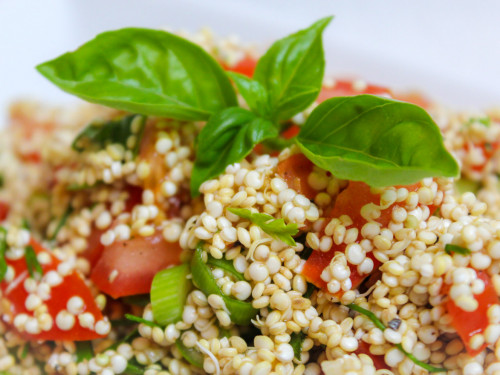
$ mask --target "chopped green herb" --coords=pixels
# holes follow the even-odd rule
[[[467,255],[471,254],[471,250],[467,248],[462,247],[457,245],[450,244],[446,244],[445,247],[445,252],[450,255],[453,253],[456,253],[462,255]]]
[[[243,218],[248,220],[257,225],[266,233],[290,246],[295,246],[296,242],[292,236],[296,235],[298,232],[298,225],[294,223],[285,224],[283,218],[275,219],[271,216],[267,214],[257,213],[252,213],[249,209],[233,208],[227,208],[230,212]]]
[[[481,124],[486,127],[490,127],[491,125],[491,118],[488,116],[484,117],[473,117],[469,118],[465,124],[467,126],[469,126],[473,124],[473,123],[477,123]]]
[[[233,323],[244,326],[250,324],[251,320],[257,315],[258,310],[254,308],[251,303],[238,300],[225,295],[218,286],[210,268],[203,260],[203,250],[200,243],[197,247],[191,262],[191,270],[193,282],[206,296],[213,294],[218,295],[222,297],[228,312]]]
[[[208,254],[207,264],[217,268],[219,268],[225,271],[230,274],[238,280],[241,281],[245,281],[244,275],[235,269],[232,261],[223,258],[221,259],[216,259]]]
[[[187,295],[191,288],[191,284],[187,277],[190,272],[189,265],[184,264],[169,268],[158,272],[155,276],[151,288],[151,302],[154,319],[161,325],[167,325],[181,320]]]
[[[202,369],[203,368],[204,356],[195,348],[188,348],[183,344],[181,339],[180,338],[176,340],[175,344],[177,348],[187,362],[194,366]]]
[[[65,211],[59,221],[54,231],[54,232],[50,238],[50,241],[54,241],[56,239],[59,232],[64,226],[65,225],[67,220],[73,211],[73,209],[71,205],[68,205],[67,209]]]
[[[315,285],[311,283],[307,283],[307,289],[305,294],[304,295],[305,298],[310,298],[313,292],[317,289]]]
[[[301,359],[302,346],[306,336],[301,330],[299,333],[295,332],[291,334],[291,338],[289,343],[292,347],[293,349],[295,358],[300,361]]]
[[[148,294],[139,294],[141,295],[137,295],[129,296],[121,298],[122,301],[127,304],[136,306],[145,307],[149,302],[150,304],[150,295]]]
[[[29,274],[33,279],[36,273],[40,275],[41,277],[43,274],[43,270],[37,258],[37,256],[32,246],[30,245],[29,245],[25,247],[25,260]]]
[[[478,181],[474,181],[463,178],[459,178],[461,179],[458,179],[454,182],[454,186],[456,190],[459,194],[462,194],[466,192],[470,192],[477,193],[477,192],[481,187],[481,183]]]
[[[71,191],[78,191],[90,189],[103,184],[103,181],[98,180],[95,184],[91,185],[85,184],[78,185],[80,184],[71,184],[66,187],[66,190]]]
[[[77,358],[76,359],[77,363],[79,363],[85,360],[89,360],[93,358],[94,356],[94,352],[93,348],[92,343],[91,341],[81,341],[75,343],[76,347],[76,354]]]
[[[5,257],[5,253],[7,250],[7,244],[6,240],[7,232],[5,228],[4,227],[0,227],[0,282],[2,282],[4,278],[7,271],[7,265]]]
[[[76,151],[81,152],[88,150],[100,150],[111,144],[121,144],[126,150],[130,149],[135,157],[138,153],[146,119],[143,115],[129,115],[117,120],[113,120],[105,123],[93,123],[84,128],[74,141],[71,147]],[[134,145],[129,145],[131,137],[135,137]]]
[[[0,188],[1,190],[4,186],[5,182],[4,176],[1,172],[0,175]]]
[[[21,225],[23,229],[25,229],[29,231],[31,230],[31,226],[27,219],[23,217]]]
[[[29,343],[26,343],[22,348],[22,350],[20,354],[20,358],[23,359],[25,359],[27,356],[29,352],[30,347]]]
[[[439,368],[428,364],[419,360],[412,354],[404,350],[401,344],[394,345],[406,356],[416,364],[431,373],[440,372],[446,372],[449,371],[445,368]],[[374,313],[355,304],[348,304],[347,307],[357,312],[366,316],[374,323],[376,327],[383,331],[387,328],[383,323]]]
[[[127,363],[125,374],[134,375],[142,375],[144,374],[146,369],[137,365],[131,364],[132,363]]]
[[[146,319],[129,314],[125,314],[125,318],[131,321],[149,326],[150,327],[158,327],[162,328],[160,325],[154,322],[146,320]]]

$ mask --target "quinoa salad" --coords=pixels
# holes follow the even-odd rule
[[[35,102],[13,102],[7,125],[0,135],[0,375],[77,374],[187,375],[194,374],[289,375],[500,374],[500,110],[472,113],[448,110],[418,94],[403,94],[362,81],[336,80],[324,76],[322,33],[332,18],[328,17],[276,42],[263,54],[233,38],[215,38],[208,29],[193,35],[132,27],[103,33],[74,51],[37,66],[40,73],[62,89],[89,102],[70,108],[50,108]]]

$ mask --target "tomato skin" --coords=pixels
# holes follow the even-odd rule
[[[379,204],[381,196],[371,193],[370,188],[367,184],[357,181],[350,181],[346,189],[339,194],[331,212],[327,217],[325,227],[331,218],[337,218],[343,215],[349,215],[353,223],[352,227],[357,228],[361,233],[361,228],[368,222],[361,214],[361,208],[365,205],[370,203]],[[332,248],[327,252],[313,251],[304,266],[302,273],[308,281],[321,288],[327,291],[327,283],[321,278],[321,274],[324,269],[329,266],[331,260],[336,252],[345,252],[346,244],[343,243],[339,245],[333,243]],[[357,270],[357,266],[348,264],[351,272],[350,279],[352,283],[352,289],[356,289],[370,274],[359,274]],[[374,220],[385,227],[390,223],[393,208],[398,204],[394,204],[382,211],[380,217]],[[366,254],[373,261],[374,265],[373,272],[382,264],[374,256],[372,252]],[[418,189],[419,183],[405,187],[410,191],[414,191]],[[340,297],[343,291],[336,294]]]
[[[490,277],[484,271],[477,271],[477,278],[482,280],[485,284],[485,288],[482,293],[474,296],[478,303],[478,308],[472,312],[467,312],[456,306],[450,297],[446,303],[447,313],[451,316],[453,325],[465,346],[469,355],[476,356],[486,348],[487,344],[483,344],[480,348],[476,349],[471,348],[469,344],[472,337],[476,334],[484,332],[488,325],[488,317],[487,312],[489,307],[500,302]]]
[[[2,201],[0,201],[0,222],[4,221],[7,218],[10,208],[8,204]]]
[[[84,306],[81,312],[90,312],[94,317],[96,322],[103,319],[102,314],[95,302],[91,292],[80,275],[75,270],[68,275],[64,276],[62,283],[56,286],[52,286],[49,299],[43,302],[47,305],[47,311],[54,320],[53,327],[47,331],[43,331],[38,334],[30,334],[26,332],[19,332],[26,340],[84,341],[105,337],[98,334],[94,331],[80,326],[76,317],[75,324],[70,330],[65,331],[58,328],[55,322],[55,318],[60,311],[66,309],[68,300],[74,296],[78,296],[84,300]],[[8,283],[4,281],[0,283],[0,287],[4,296],[9,304],[9,314],[13,317],[19,314],[26,314],[33,317],[33,312],[27,310],[25,303],[28,293],[25,289],[24,282],[29,276],[24,258],[14,260],[7,259],[7,264],[14,268],[16,277],[12,283]],[[42,266],[44,274],[50,271],[56,271],[61,261],[35,241],[31,239],[30,244],[37,255],[44,252],[50,256],[51,262]]]
[[[287,182],[289,188],[294,189],[294,190],[312,200],[316,196],[316,192],[308,183],[308,177],[313,169],[313,163],[302,154],[295,154],[279,162],[277,169],[278,175]]]
[[[369,347],[370,349],[370,344],[367,343],[361,340],[360,340],[358,345],[358,349],[354,352],[357,354],[365,354],[369,356],[373,361],[374,365],[377,370],[385,369],[389,370],[389,366],[385,363],[385,360],[383,355],[375,355],[370,352]]]
[[[484,159],[484,163],[477,165],[469,165],[469,168],[477,172],[481,173],[495,153],[500,147],[500,141],[496,141],[492,142],[472,143],[466,143],[464,147],[467,152],[473,148],[480,149],[483,155]]]
[[[161,232],[158,232],[151,237],[138,237],[125,241],[116,242],[104,248],[102,255],[93,269],[91,275],[91,279],[101,291],[115,298],[133,295],[149,293],[152,281],[157,272],[171,265],[175,265],[180,264],[180,254],[182,250],[178,243],[166,243]],[[116,277],[112,274],[116,272]]]

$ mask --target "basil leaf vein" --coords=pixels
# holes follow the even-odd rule
[[[199,188],[202,183],[208,179],[216,177],[223,172],[227,166],[240,161],[248,155],[257,144],[266,139],[277,137],[279,133],[277,127],[271,122],[260,117],[245,109],[237,107],[228,108],[213,116],[210,119],[198,136],[197,155],[191,178],[191,193],[193,197],[199,195]]]
[[[333,17],[326,17],[316,22],[308,28],[304,29],[275,42],[261,58],[257,64],[253,78],[267,90],[272,111],[272,118],[277,121],[289,119],[312,104],[321,90],[325,64],[322,40],[322,32],[331,21]]]
[[[173,34],[164,31],[141,28],[125,28],[100,34],[74,51],[66,53],[53,60],[41,64],[37,66],[39,72],[63,90],[88,101],[135,113],[168,117],[181,120],[206,120],[212,114],[224,108],[236,105],[235,93],[228,78],[218,63],[199,46]]]
[[[339,178],[364,182],[372,186],[406,185],[414,183],[426,177],[456,177],[459,172],[458,164],[445,148],[439,128],[423,109],[415,105],[370,95],[361,95],[352,97],[338,97],[327,100],[318,106],[310,115],[297,139],[297,143],[306,156],[318,166],[329,171]]]

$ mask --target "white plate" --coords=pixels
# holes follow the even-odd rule
[[[388,0],[380,1],[358,0],[206,0],[147,0],[53,0],[49,1],[31,0],[0,0],[0,118],[3,123],[6,107],[13,98],[32,97],[56,103],[66,102],[72,98],[51,85],[34,70],[35,65],[74,48],[102,31],[128,26],[185,28],[193,32],[207,25],[220,35],[237,34],[246,42],[253,41],[267,45],[277,38],[304,27],[323,16],[334,14],[336,18],[325,34],[325,46],[328,64],[328,73],[338,76],[361,77],[371,82],[398,88],[415,89],[425,92],[444,103],[455,107],[484,108],[500,103],[500,21],[500,2],[493,0],[470,1],[460,0]]]

